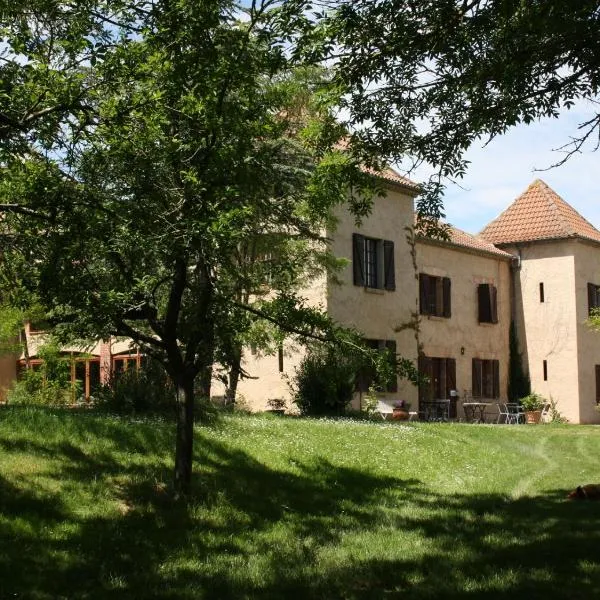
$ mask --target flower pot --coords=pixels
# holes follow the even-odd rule
[[[393,420],[408,420],[409,418],[409,411],[403,408],[393,408],[392,417]]]
[[[526,423],[531,424],[536,424],[540,422],[541,418],[542,411],[540,410],[537,410],[533,411],[526,411],[525,413]]]

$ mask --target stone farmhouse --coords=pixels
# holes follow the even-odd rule
[[[341,283],[317,279],[305,295],[315,304],[323,306],[336,321],[356,327],[375,347],[395,349],[398,354],[413,360],[431,381],[420,390],[404,380],[380,395],[387,400],[406,399],[414,408],[423,400],[452,398],[451,416],[461,417],[463,401],[485,401],[494,405],[489,415],[497,415],[495,403],[507,401],[510,322],[514,320],[524,367],[529,374],[533,390],[554,401],[560,414],[573,423],[600,423],[600,413],[595,409],[600,401],[600,333],[593,332],[585,322],[591,309],[600,306],[600,233],[541,180],[536,180],[502,214],[475,236],[451,227],[448,242],[415,236],[413,202],[419,190],[412,183],[391,171],[385,173],[387,195],[375,201],[371,215],[357,228],[351,215],[340,209],[336,231],[328,232],[335,255],[348,258],[348,266],[338,277]],[[258,378],[241,381],[239,391],[254,410],[267,409],[269,399],[291,399],[287,378],[291,377],[303,354],[291,346],[272,357],[254,357],[248,351],[244,368]],[[359,408],[362,391],[357,391],[353,407]]]
[[[529,373],[533,390],[554,401],[559,412],[572,423],[600,423],[600,333],[593,332],[585,322],[592,308],[600,307],[600,233],[541,180],[536,180],[502,214],[475,236],[451,227],[447,242],[414,235],[414,198],[419,194],[418,186],[389,169],[382,175],[387,194],[375,200],[371,214],[357,227],[352,216],[341,207],[337,212],[337,228],[327,232],[334,254],[349,261],[335,282],[325,277],[315,279],[304,294],[312,304],[324,307],[337,322],[357,328],[373,347],[388,348],[415,362],[431,381],[420,389],[401,379],[379,394],[384,401],[404,399],[416,408],[420,402],[433,399],[451,399],[450,416],[461,416],[463,401],[489,401],[496,415],[495,403],[507,401],[510,322],[514,321],[525,370]],[[242,380],[237,390],[253,410],[266,410],[271,399],[283,399],[291,407],[291,394],[288,383],[302,357],[301,349],[285,344],[277,356],[256,356],[246,350],[244,369],[255,378]],[[122,342],[99,343],[83,356],[74,348],[64,349],[72,354],[72,378],[79,381],[87,398],[112,372],[140,365],[140,356]],[[0,401],[17,376],[24,357],[0,357]],[[35,364],[37,332],[27,327],[29,353]],[[358,409],[365,390],[357,390],[353,404]]]

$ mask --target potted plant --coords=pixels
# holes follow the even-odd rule
[[[532,393],[524,397],[519,400],[520,404],[524,411],[527,423],[539,423],[541,419],[541,415],[544,404],[544,399],[539,394],[532,392]]]
[[[409,420],[409,415],[410,403],[404,400],[399,400],[394,402],[393,406],[392,419],[395,420]]]

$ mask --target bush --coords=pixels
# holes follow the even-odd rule
[[[62,355],[57,344],[51,342],[39,348],[38,355],[43,361],[36,369],[26,369],[22,375],[20,380],[16,382],[8,394],[7,401],[12,404],[24,404],[54,406],[71,404],[78,397],[81,390],[71,383],[70,368],[70,359]]]
[[[343,356],[331,349],[316,347],[310,348],[300,364],[295,371],[295,376],[291,386],[294,397],[294,401],[303,415],[324,416],[343,415],[353,396],[358,368],[357,361],[350,357]]]
[[[156,413],[175,412],[176,393],[168,377],[160,364],[147,358],[139,370],[132,368],[114,375],[112,379],[108,384],[101,387],[94,397],[95,405],[102,409],[112,412],[123,414]]]

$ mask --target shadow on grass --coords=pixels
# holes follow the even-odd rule
[[[10,597],[39,599],[62,598],[201,598],[209,600],[247,598],[338,598],[343,599],[416,598],[600,598],[600,504],[564,502],[564,489],[514,501],[497,494],[439,494],[416,479],[406,480],[335,465],[322,458],[278,472],[242,452],[200,435],[197,446],[198,471],[194,500],[188,503],[173,503],[163,488],[153,483],[155,465],[117,458],[109,451],[92,456],[73,440],[37,443],[4,442],[3,452],[27,451],[42,458],[53,457],[56,467],[53,476],[60,485],[91,486],[98,473],[119,474],[119,485],[106,479],[107,511],[79,511],[66,503],[62,494],[23,480],[19,486],[0,476],[0,598]],[[135,441],[121,440],[120,451],[130,455],[170,447],[172,430],[137,429]],[[123,436],[123,429],[91,424],[115,443]],[[407,546],[417,540],[424,547],[420,552]]]

